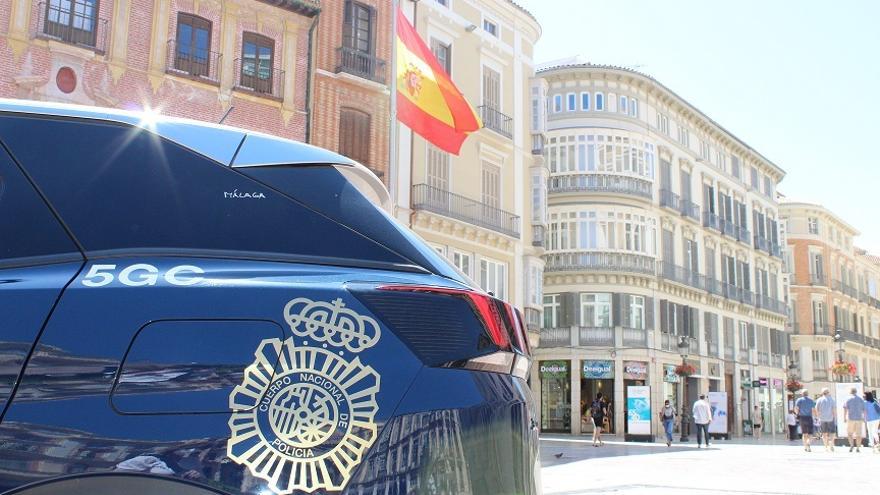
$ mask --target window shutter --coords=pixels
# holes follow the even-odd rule
[[[704,337],[708,343],[712,341],[710,333],[710,329],[712,328],[711,323],[711,316],[713,315],[709,312],[704,312]]]
[[[577,326],[580,324],[579,317],[579,293],[568,292],[561,295],[560,299],[562,327]]]
[[[747,327],[748,339],[749,349],[755,349],[756,339],[755,330],[755,324],[749,323]]]
[[[649,297],[644,297],[645,311],[645,328],[648,330],[654,330],[656,327],[654,319],[654,299]]]
[[[695,338],[699,338],[699,310],[696,308],[689,308],[690,312],[691,330],[690,337]]]
[[[662,333],[672,333],[669,331],[668,318],[668,309],[667,307],[668,301],[664,300],[659,300],[660,322],[660,329]]]
[[[688,330],[689,326],[689,315],[687,311],[687,307],[680,305],[676,305],[675,308],[676,308],[677,324],[675,329],[673,333],[676,335],[687,335]]]

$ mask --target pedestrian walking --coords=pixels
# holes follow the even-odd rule
[[[665,400],[664,405],[660,412],[660,417],[666,437],[668,448],[671,444],[673,439],[673,433],[672,435],[675,419],[677,415],[674,407],[672,407],[669,400]]]
[[[797,439],[798,420],[795,414],[793,409],[790,409],[786,417],[786,421],[789,431],[789,440],[793,441]]]
[[[756,405],[752,413],[752,417],[753,435],[756,439],[760,440],[762,431],[761,430],[763,422],[763,416],[760,407]]]
[[[880,432],[878,432],[878,427],[880,427],[880,405],[876,400],[872,392],[866,392],[864,395],[866,409],[867,429],[867,437],[874,453],[880,451]]]
[[[865,403],[863,399],[857,395],[858,390],[853,386],[850,390],[850,396],[844,404],[844,420],[847,426],[847,434],[850,445],[850,453],[854,449],[859,453],[865,427],[866,411]]]
[[[607,408],[603,399],[603,394],[599,392],[592,404],[590,410],[590,414],[593,424],[593,446],[598,447],[605,444],[604,443],[601,438],[602,429],[607,412]]]
[[[696,426],[698,449],[705,435],[705,443],[706,447],[709,447],[709,438],[708,427],[712,419],[712,413],[710,403],[705,399],[705,395],[700,395],[698,400],[693,404],[692,411],[693,419]]]
[[[828,388],[823,388],[821,397],[816,402],[816,409],[823,441],[826,451],[834,452],[834,442],[836,435],[836,403],[832,396]]]
[[[802,395],[795,403],[795,413],[797,414],[801,430],[804,448],[805,452],[811,452],[811,448],[810,444],[813,432],[814,421],[813,416],[816,408],[816,404],[810,396],[808,390],[803,390]]]

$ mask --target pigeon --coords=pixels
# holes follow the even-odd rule
[[[558,459],[562,457],[563,455],[563,454],[561,451],[560,453],[554,454],[554,457]]]

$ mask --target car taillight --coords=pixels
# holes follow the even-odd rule
[[[376,288],[381,291],[396,291],[450,296],[466,300],[479,319],[492,342],[499,350],[489,354],[469,358],[455,363],[459,367],[477,370],[511,373],[524,378],[527,374],[530,363],[528,356],[530,352],[520,314],[514,307],[487,294],[465,289],[415,285],[384,285]]]

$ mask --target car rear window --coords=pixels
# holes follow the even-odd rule
[[[234,253],[262,258],[293,257],[296,261],[357,265],[411,265],[411,261],[361,234],[247,176],[145,130],[127,125],[84,120],[7,115],[0,115],[0,138],[32,177],[87,252],[93,255],[120,250],[145,250],[157,254]]]

